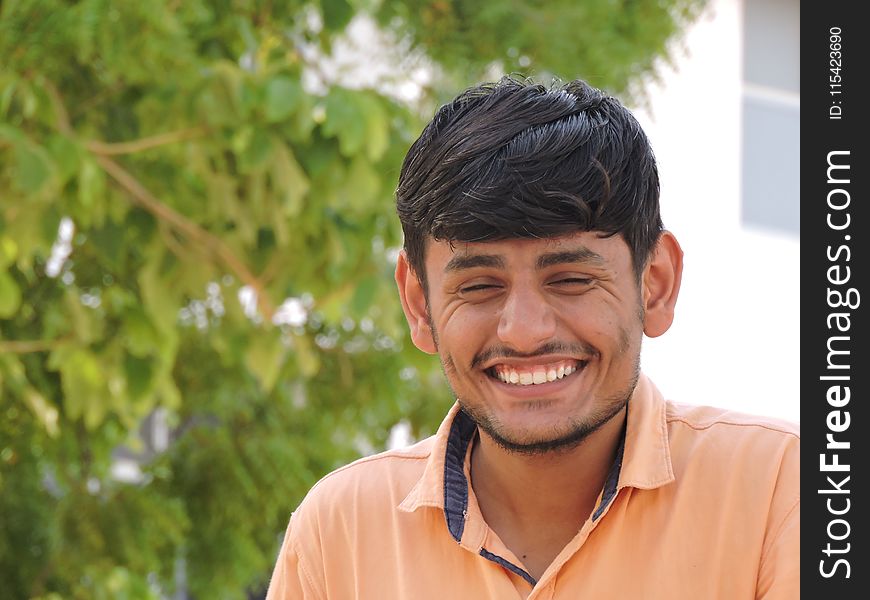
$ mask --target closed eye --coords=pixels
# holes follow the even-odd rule
[[[559,279],[550,283],[556,285],[589,285],[592,281],[592,279],[588,278],[572,277],[567,278]]]
[[[491,284],[476,284],[460,288],[459,292],[465,294],[489,290],[498,288],[499,286]]]

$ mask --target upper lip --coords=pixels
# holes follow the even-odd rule
[[[580,357],[564,355],[542,355],[531,357],[507,357],[495,358],[481,365],[481,370],[486,370],[494,367],[498,365],[504,365],[522,369],[564,361],[585,362],[589,360],[588,357]]]

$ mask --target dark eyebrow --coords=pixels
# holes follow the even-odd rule
[[[475,254],[470,255],[455,255],[449,260],[444,269],[445,272],[453,272],[478,267],[505,268],[505,263],[502,257],[493,255]]]
[[[591,263],[597,265],[604,265],[605,261],[603,257],[597,253],[586,247],[580,247],[576,249],[543,254],[539,257],[536,263],[536,268],[541,269],[556,265],[568,263]]]

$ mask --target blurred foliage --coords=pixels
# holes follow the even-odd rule
[[[289,512],[322,474],[365,453],[384,448],[392,426],[403,419],[417,438],[433,432],[451,401],[434,359],[411,348],[394,291],[391,255],[402,241],[391,198],[402,156],[438,101],[498,70],[579,77],[622,94],[649,72],[680,29],[700,12],[702,0],[547,1],[374,0],[268,1],[242,0],[4,0],[0,6],[0,379],[0,594],[4,598],[161,598],[173,593],[181,572],[192,597],[240,598],[265,586]],[[368,14],[398,58],[390,81],[360,86],[330,75],[325,62],[360,14]],[[428,71],[413,102],[387,92],[420,65]],[[142,435],[143,419],[165,417],[171,437],[167,448]],[[139,477],[118,477],[120,450],[141,464]]]

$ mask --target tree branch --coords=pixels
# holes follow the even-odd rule
[[[161,202],[131,174],[109,157],[97,154],[96,161],[124,190],[128,192],[139,205],[189,238],[199,243],[210,251],[246,285],[250,286],[256,293],[258,308],[263,317],[270,323],[275,310],[271,302],[267,297],[260,281],[222,240]]]
[[[189,260],[191,256],[191,252],[178,240],[176,238],[171,226],[162,221],[158,221],[158,231],[168,248],[179,260],[184,261]]]
[[[286,257],[275,251],[267,264],[259,275],[259,279],[263,285],[268,285],[274,278]]]
[[[194,127],[177,131],[160,134],[127,142],[107,143],[99,141],[90,141],[86,143],[86,148],[98,155],[108,156],[113,155],[129,154],[169,144],[200,137],[207,133],[207,127]]]
[[[84,146],[93,153],[107,156],[133,153],[152,148],[177,142],[200,137],[209,131],[205,126],[199,126],[125,142],[108,143],[97,140],[87,141]],[[74,136],[74,132],[68,112],[58,89],[51,81],[44,79],[42,82],[46,91],[51,99],[54,108],[58,129],[65,135]]]
[[[62,340],[57,339],[53,340],[22,340],[0,341],[0,354],[8,353],[23,354],[46,351],[52,349],[59,344]]]
[[[110,158],[109,155],[128,153],[204,134],[205,128],[192,128],[127,143],[113,144],[92,141],[87,143],[86,147],[95,153],[96,162],[143,208],[184,235],[200,244],[214,255],[246,285],[250,286],[256,294],[258,309],[269,325],[276,310],[265,293],[263,284],[233,252],[223,241],[163,203],[122,166]],[[62,133],[71,137],[75,137],[62,97],[52,82],[45,80],[44,84],[54,106],[58,128]]]

